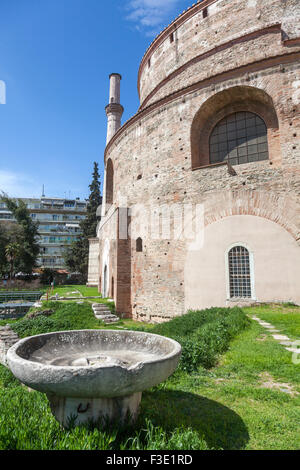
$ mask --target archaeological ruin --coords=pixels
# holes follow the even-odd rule
[[[97,285],[102,295],[115,299],[117,314],[151,322],[161,322],[183,314],[188,310],[268,302],[293,302],[300,305],[300,73],[300,0],[205,0],[195,4],[181,14],[155,38],[142,59],[138,73],[139,109],[133,117],[121,125],[123,110],[120,97],[121,75],[110,75],[110,98],[106,110],[108,118],[107,144],[104,157],[105,163],[104,200],[101,221],[94,239],[90,240],[89,285]]]

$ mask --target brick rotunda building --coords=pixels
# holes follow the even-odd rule
[[[123,108],[120,103],[120,74],[112,74],[110,78],[110,101],[107,107],[108,131],[105,164],[104,202],[101,221],[96,238],[90,241],[90,259],[89,284],[97,284],[103,295],[115,299],[117,312],[140,320],[160,322],[185,313],[190,308],[196,309],[259,302],[294,302],[300,304],[300,116],[300,0],[204,0],[185,11],[157,36],[143,57],[138,74],[138,87],[141,105],[137,113],[121,127]]]

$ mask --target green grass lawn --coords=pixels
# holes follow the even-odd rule
[[[295,340],[300,339],[300,307],[294,306],[288,304],[280,305],[264,305],[257,307],[253,307],[245,310],[248,314],[257,316],[261,319],[272,324],[274,326],[284,334],[288,335],[291,339]]]
[[[223,354],[219,355],[215,367],[205,368],[200,364],[191,374],[180,369],[164,383],[143,393],[140,416],[135,426],[124,429],[116,428],[102,432],[96,429],[81,427],[64,431],[52,416],[46,397],[38,392],[30,391],[13,378],[9,371],[0,366],[0,449],[140,449],[169,450],[240,449],[255,450],[278,449],[300,449],[300,365],[292,364],[292,354],[287,351],[254,320],[249,325],[236,334]],[[245,309],[248,315],[255,314],[262,318],[262,311],[271,318],[263,318],[276,325],[271,319],[272,314],[281,322],[292,314],[291,320],[285,321],[286,331],[295,331],[294,320],[298,321],[300,308],[293,308],[293,312],[279,310],[275,305]],[[78,307],[77,314],[64,316],[69,323],[77,326],[79,321],[90,322],[95,321],[88,312],[88,305]],[[169,324],[161,326],[146,326],[149,331],[157,332],[161,329],[178,334],[179,324],[172,331]],[[122,320],[122,327],[135,329],[139,324],[130,320]],[[188,320],[192,328],[198,328],[196,315]],[[56,312],[56,321],[62,321],[63,316]],[[219,337],[214,337],[211,344],[218,345]],[[90,328],[102,327],[98,324]]]
[[[88,287],[85,285],[72,285],[54,286],[53,292],[51,289],[51,286],[43,286],[39,288],[34,288],[34,289],[30,287],[30,283],[28,283],[28,288],[22,288],[8,287],[4,288],[2,285],[0,288],[0,292],[5,292],[7,291],[12,292],[16,291],[20,292],[27,291],[39,291],[45,293],[51,290],[51,295],[55,295],[57,292],[60,296],[64,296],[67,294],[71,294],[73,292],[77,291],[83,295],[85,297],[91,297],[95,296],[98,297],[102,295],[98,291],[98,287]],[[79,296],[81,294],[76,294]],[[75,294],[71,296],[75,296]]]
[[[88,287],[84,285],[64,285],[62,286],[54,286],[53,291],[51,289],[51,295],[55,295],[57,293],[62,297],[66,296],[66,295],[74,297],[82,295],[85,296],[100,296],[100,295],[97,288],[93,287]],[[48,290],[50,290],[50,287],[48,287]]]
[[[144,394],[144,405],[156,425],[165,428],[172,427],[171,423],[181,423],[185,429],[190,428],[201,436],[209,449],[246,449],[250,450],[285,449],[299,449],[300,445],[299,425],[300,421],[300,365],[292,364],[292,354],[287,351],[271,337],[265,338],[265,330],[253,321],[250,328],[242,332],[232,342],[228,351],[221,357],[217,366],[209,370],[200,369],[194,374],[177,374],[160,387],[150,393]]]
[[[99,292],[97,287],[88,287],[84,285],[79,285],[81,286],[77,286],[77,290],[79,290],[83,296],[88,297],[95,296],[97,297],[102,295]]]

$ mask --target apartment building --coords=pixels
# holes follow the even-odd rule
[[[39,222],[39,236],[40,254],[38,260],[38,266],[42,268],[64,269],[65,267],[63,254],[67,246],[77,239],[80,232],[80,221],[86,217],[87,201],[78,198],[74,199],[54,198],[43,197],[39,199],[29,198],[20,198],[25,202],[33,220]],[[13,217],[12,212],[8,211],[4,203],[0,203],[0,223],[13,222]]]

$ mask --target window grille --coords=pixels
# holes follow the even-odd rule
[[[215,127],[210,137],[210,164],[228,161],[232,165],[236,165],[251,162],[265,160],[269,159],[267,136],[267,129],[264,121],[258,115],[248,112],[239,112],[226,117],[220,121]]]
[[[245,247],[241,246],[236,246],[230,250],[229,255],[229,266],[230,288],[230,298],[252,298],[251,282],[250,259],[249,252]]]

